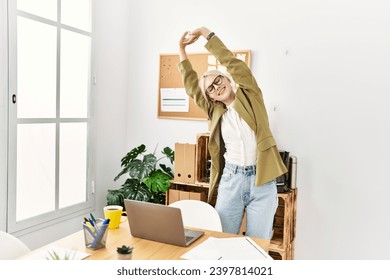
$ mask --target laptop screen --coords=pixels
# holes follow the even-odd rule
[[[180,209],[173,207],[169,207],[165,205],[157,204],[146,202],[125,199],[125,204],[130,230],[132,236],[155,241],[181,246],[187,246],[186,244],[185,229],[184,228]],[[200,236],[204,232],[201,232]]]

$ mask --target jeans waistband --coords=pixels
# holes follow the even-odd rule
[[[256,165],[245,166],[235,165],[237,164],[226,163],[225,166],[225,168],[227,168],[232,172],[235,174],[238,173],[240,173],[248,175],[256,175]]]

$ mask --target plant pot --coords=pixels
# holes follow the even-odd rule
[[[126,254],[117,253],[117,256],[118,260],[131,260],[132,258],[132,253]]]

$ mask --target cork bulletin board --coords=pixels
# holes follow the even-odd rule
[[[179,54],[160,54],[159,84],[158,93],[158,117],[161,118],[182,119],[197,120],[207,120],[207,115],[202,110],[198,108],[194,101],[185,94],[184,87],[180,73],[177,67],[179,60]],[[225,73],[226,69],[218,63],[214,56],[208,53],[195,53],[193,54],[188,54],[188,57],[191,62],[193,69],[197,72],[198,76],[206,71],[213,69],[217,69]],[[250,50],[245,50],[243,51],[232,51],[238,58],[246,62],[250,68]]]

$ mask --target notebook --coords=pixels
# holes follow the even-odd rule
[[[185,229],[183,224],[181,212],[180,208],[171,207],[164,205],[126,199],[124,201],[125,208],[127,213],[131,236],[184,247],[186,247],[192,243],[205,233],[202,231]]]

